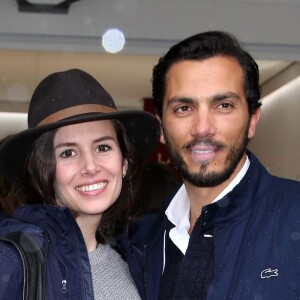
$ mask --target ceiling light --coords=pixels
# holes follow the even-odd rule
[[[115,53],[120,52],[123,48],[125,44],[125,37],[123,33],[123,32],[118,29],[108,29],[104,34],[102,38],[102,44],[105,50],[110,53]]]

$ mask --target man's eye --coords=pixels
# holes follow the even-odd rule
[[[229,103],[223,103],[219,105],[219,108],[223,109],[227,109],[232,108],[232,105]]]
[[[64,151],[63,151],[60,156],[66,158],[71,157],[75,155],[75,152],[73,150],[69,149]]]
[[[188,106],[181,106],[177,108],[176,107],[175,112],[185,112],[190,110],[190,107]]]

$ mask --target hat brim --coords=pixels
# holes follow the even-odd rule
[[[30,152],[35,141],[40,135],[48,131],[61,127],[74,124],[99,120],[114,119],[121,121],[125,128],[128,138],[135,147],[141,159],[145,161],[153,151],[159,139],[160,131],[159,123],[153,114],[147,112],[135,110],[127,110],[108,113],[90,113],[77,115],[50,124],[38,126],[24,130],[14,135],[3,144],[0,150],[0,174],[5,178],[8,183],[11,183],[21,174],[27,157]]]

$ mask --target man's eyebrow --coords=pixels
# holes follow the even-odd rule
[[[216,94],[207,98],[209,102],[217,102],[228,99],[233,98],[238,99],[236,100],[241,100],[241,97],[237,94],[233,92],[228,92],[224,93]],[[169,99],[167,99],[167,106],[178,103],[183,104],[196,104],[198,103],[197,99],[189,97],[176,97],[176,96]]]
[[[209,101],[212,102],[216,102],[224,100],[231,98],[234,98],[238,100],[241,100],[241,97],[237,94],[233,92],[226,92],[228,93],[217,94],[210,97],[209,96]]]
[[[188,97],[173,97],[167,100],[167,105],[171,105],[175,103],[182,103],[187,104],[196,103],[196,100],[193,99]]]

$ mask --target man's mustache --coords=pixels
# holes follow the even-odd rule
[[[209,147],[213,147],[219,150],[225,148],[226,146],[227,145],[221,142],[217,141],[216,141],[209,139],[195,139],[191,141],[185,144],[184,143],[183,149],[185,150],[189,150],[194,147],[198,145],[201,145]]]

